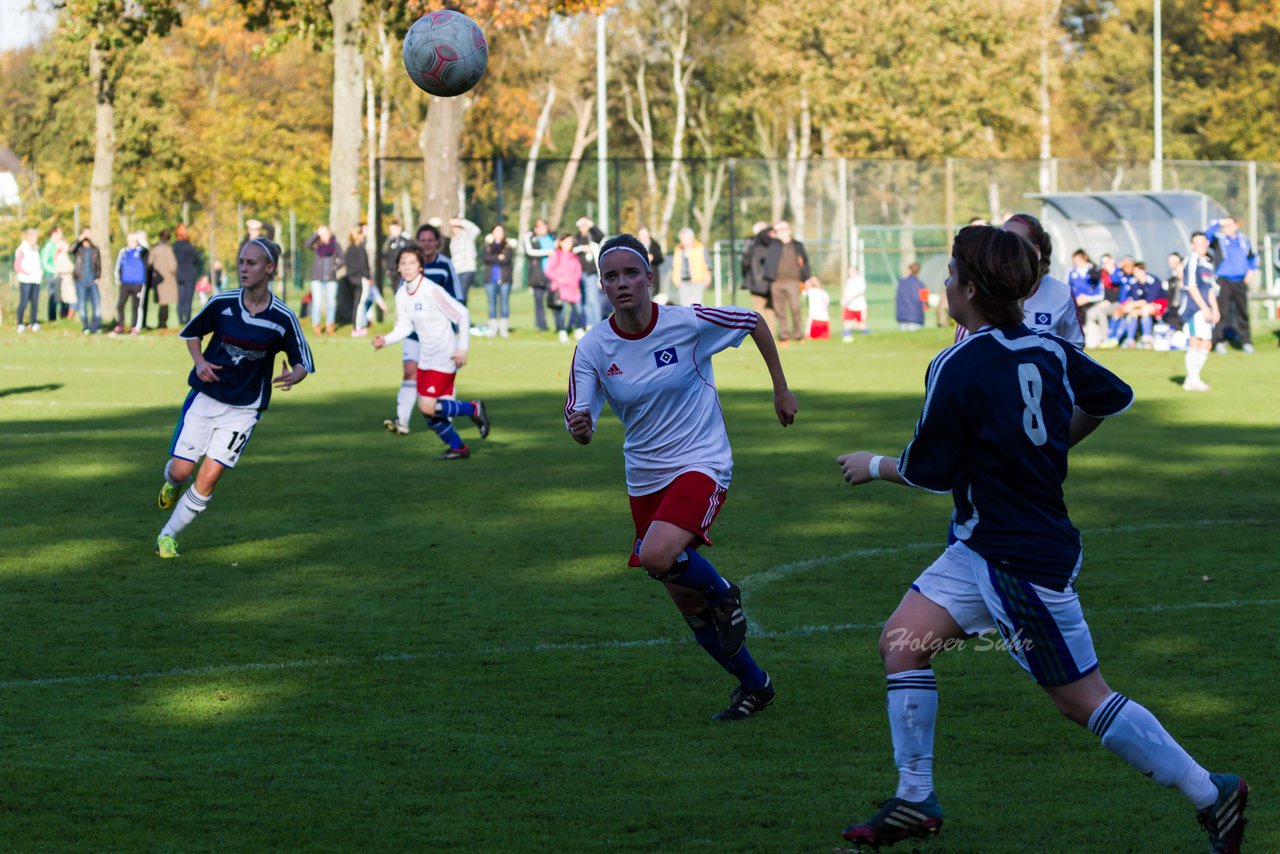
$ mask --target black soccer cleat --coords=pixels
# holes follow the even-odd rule
[[[716,605],[707,609],[705,615],[716,628],[722,654],[727,657],[735,656],[744,645],[749,626],[741,605],[741,592],[737,585],[730,583],[729,590],[721,601]]]
[[[479,400],[472,401],[474,408],[474,414],[470,416],[473,423],[477,426],[481,440],[487,438],[490,432],[490,422],[484,402]]]
[[[1243,779],[1235,775],[1225,774],[1211,774],[1211,779],[1219,791],[1219,796],[1214,804],[1198,812],[1197,819],[1210,836],[1210,854],[1240,854],[1245,825],[1244,814],[1250,789]]]
[[[771,680],[766,673],[766,683],[762,688],[750,690],[738,685],[731,693],[728,707],[712,716],[713,721],[733,721],[745,719],[762,711],[774,702],[776,693]]]
[[[470,452],[468,447],[464,446],[460,448],[451,448],[435,458],[442,461],[466,459],[470,458]]]
[[[925,837],[939,832],[943,822],[943,816],[936,793],[932,793],[922,802],[911,802],[895,797],[881,803],[878,812],[867,821],[847,827],[843,833],[843,839],[861,846],[869,846],[875,849],[915,837]]]

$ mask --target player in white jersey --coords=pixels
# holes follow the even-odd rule
[[[1037,251],[1039,266],[1039,281],[1023,301],[1024,324],[1033,331],[1051,333],[1083,349],[1085,340],[1076,305],[1070,286],[1048,274],[1052,252],[1052,241],[1036,216],[1019,212],[1009,217],[1001,227],[1005,230],[1014,232],[1027,239]],[[967,336],[968,332],[963,325],[957,325],[955,340],[959,342]]]
[[[415,245],[401,250],[397,267],[404,283],[395,295],[396,315],[395,327],[391,333],[373,338],[372,345],[377,350],[416,334],[418,341],[418,358],[416,366],[416,390],[418,407],[432,429],[448,447],[437,459],[453,460],[470,458],[470,451],[452,426],[450,419],[458,415],[469,416],[479,429],[481,438],[486,438],[489,432],[489,422],[485,406],[481,401],[460,402],[453,399],[457,370],[466,364],[469,341],[469,314],[466,306],[424,275],[423,250]]]
[[[157,552],[161,558],[177,558],[176,536],[205,510],[222,475],[236,465],[263,412],[267,409],[273,387],[287,392],[314,370],[311,354],[296,315],[268,289],[280,259],[280,246],[264,238],[257,238],[245,242],[239,254],[240,289],[224,292],[211,299],[181,332],[194,365],[188,378],[189,392],[172,439],[157,505],[174,510],[157,538]],[[272,376],[274,355],[283,351],[288,360],[279,375]],[[202,351],[201,343],[207,335],[209,340]]]
[[[724,669],[738,679],[727,708],[713,716],[717,720],[742,720],[772,704],[776,692],[767,674],[756,665],[745,646],[747,627],[738,587],[723,578],[696,549],[711,542],[706,534],[724,502],[732,474],[732,455],[712,373],[711,356],[751,336],[760,351],[773,382],[775,412],[783,427],[793,423],[798,404],[789,389],[769,328],[757,312],[736,308],[658,306],[652,299],[653,274],[645,245],[626,233],[604,242],[598,255],[602,286],[615,312],[610,319],[590,329],[575,349],[565,410],[566,425],[573,438],[583,445],[590,443],[598,417],[606,400],[625,427],[623,451],[635,536],[629,562],[663,583],[702,647]]]
[[[837,457],[846,481],[857,486],[877,479],[952,495],[955,542],[917,578],[883,628],[880,640],[898,790],[872,818],[846,828],[844,838],[861,846],[878,847],[940,830],[943,816],[933,782],[934,732],[939,700],[931,658],[974,634],[998,629],[1004,647],[1048,695],[1061,714],[1098,737],[1104,747],[1156,782],[1178,790],[1196,807],[1198,820],[1209,833],[1212,853],[1231,854],[1240,850],[1249,788],[1238,775],[1209,773],[1189,755],[1146,708],[1107,686],[1075,586],[1083,555],[1078,531],[1071,523],[1063,496],[1069,449],[1134,401],[1132,388],[1062,338],[1025,328],[1019,303],[1039,278],[1033,245],[1012,231],[977,225],[956,235],[946,287],[950,314],[972,334],[938,356],[928,368],[924,403],[914,437],[897,460],[863,451]],[[985,714],[984,724],[999,725],[999,709]]]

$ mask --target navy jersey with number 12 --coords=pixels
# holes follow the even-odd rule
[[[1068,586],[1081,561],[1081,541],[1064,505],[1063,484],[1067,474],[1070,424],[1074,406],[1097,418],[1120,413],[1133,403],[1132,388],[1066,340],[1019,326],[985,328],[944,351],[929,365],[925,401],[914,437],[899,459],[899,471],[911,485],[937,492],[952,492],[955,505],[951,532],[994,567],[1013,576],[1060,591]]]

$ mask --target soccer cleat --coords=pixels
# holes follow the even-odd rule
[[[776,692],[766,672],[766,684],[761,688],[752,690],[739,686],[731,692],[728,707],[712,716],[712,720],[719,721],[732,721],[745,719],[762,711],[774,702],[776,696]]]
[[[1212,387],[1200,380],[1185,380],[1182,387],[1184,391],[1195,392],[1210,392]]]
[[[922,802],[911,802],[895,797],[881,803],[878,812],[865,822],[849,826],[843,833],[843,838],[850,842],[878,849],[881,845],[892,845],[900,841],[915,837],[925,837],[939,832],[943,822],[943,816],[936,793],[932,793]]]
[[[156,553],[160,557],[166,559],[171,558],[175,558],[179,556],[177,549],[176,540],[171,536],[162,534],[157,537]]]
[[[730,583],[729,590],[721,601],[716,605],[707,609],[706,616],[716,629],[722,654],[727,657],[732,657],[740,651],[745,642],[748,628],[748,624],[741,606],[741,593],[737,585]]]
[[[386,419],[383,423],[386,430],[394,434],[401,435],[408,435],[410,432],[408,425],[396,419]]]
[[[1228,774],[1211,774],[1210,778],[1219,790],[1218,799],[1214,804],[1199,811],[1196,818],[1210,836],[1210,854],[1236,854],[1240,852],[1246,823],[1243,816],[1250,788],[1239,776]]]
[[[490,429],[490,423],[485,405],[482,400],[472,401],[475,411],[471,417],[472,422],[478,427],[480,438],[485,439],[489,435]]]
[[[464,459],[468,459],[470,455],[469,448],[465,446],[459,448],[450,448],[435,459],[443,461]]]
[[[162,485],[158,498],[158,507],[165,510],[173,508],[177,502],[179,490],[177,485],[166,481]]]

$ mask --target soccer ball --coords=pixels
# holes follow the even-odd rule
[[[415,22],[407,33],[403,43],[402,56],[407,73],[416,86],[433,95],[447,97],[460,95],[475,87],[487,67],[488,45],[484,35],[476,23],[464,14],[449,10],[441,10],[427,14]]]

